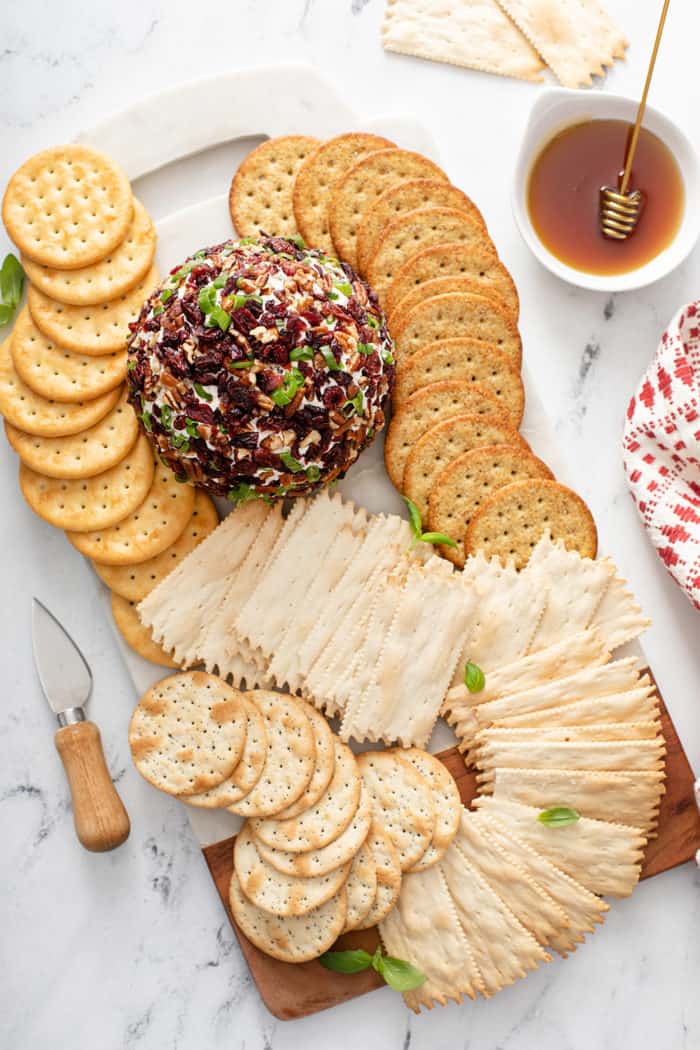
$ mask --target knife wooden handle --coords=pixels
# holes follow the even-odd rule
[[[113,784],[105,761],[100,734],[96,725],[89,721],[82,721],[59,729],[55,736],[55,744],[64,766],[71,792],[75,827],[79,841],[86,849],[96,852],[108,851],[122,844],[128,837],[130,830],[130,821],[125,808]]]

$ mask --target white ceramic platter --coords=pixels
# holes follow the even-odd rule
[[[156,262],[162,275],[198,248],[224,240],[233,233],[227,205],[227,193],[232,174],[246,154],[262,140],[277,135],[304,133],[322,138],[350,130],[368,130],[386,135],[402,147],[417,150],[440,162],[431,133],[411,119],[396,117],[367,120],[354,113],[329,82],[310,67],[291,65],[253,69],[195,81],[149,98],[121,112],[79,136],[79,140],[114,156],[131,178],[135,192],[156,219],[158,238]],[[383,442],[379,439],[353,466],[338,487],[349,498],[373,512],[404,513],[404,508],[383,467]],[[521,430],[535,452],[546,460],[559,479],[567,483],[567,467],[560,461],[556,442],[543,406],[525,369],[526,411]],[[209,811],[187,807],[192,827],[203,846],[232,835],[241,821],[225,811]],[[144,661],[126,646],[114,630],[138,695],[164,675],[164,670]],[[440,721],[431,741],[431,750],[437,751],[453,745],[454,739],[445,724]],[[453,183],[460,185],[460,172],[448,171]],[[105,608],[110,616],[106,589]]]

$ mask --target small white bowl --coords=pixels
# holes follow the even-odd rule
[[[553,88],[544,92],[533,106],[516,163],[512,203],[515,219],[523,238],[537,259],[555,275],[572,284],[592,290],[614,292],[638,289],[664,277],[684,260],[692,250],[700,233],[700,163],[691,142],[675,123],[647,105],[643,126],[656,135],[667,145],[678,163],[684,183],[685,198],[683,215],[679,229],[671,244],[646,264],[628,272],[610,275],[597,275],[575,269],[554,256],[541,241],[532,224],[527,203],[527,188],[532,165],[546,143],[567,126],[592,119],[620,119],[634,123],[638,101],[611,94]]]

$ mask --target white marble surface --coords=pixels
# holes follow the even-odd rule
[[[301,1022],[281,1023],[270,1017],[256,995],[181,807],[145,785],[130,767],[125,729],[134,698],[90,570],[59,534],[33,517],[17,496],[15,459],[4,445],[0,450],[0,543],[3,571],[0,635],[3,639],[5,714],[0,731],[1,896],[0,901],[0,1046],[5,1050],[105,1047],[280,1050],[314,1047],[453,1048],[568,1050],[689,1050],[700,1045],[700,1004],[698,999],[700,875],[691,864],[641,885],[630,900],[614,904],[604,928],[570,960],[554,962],[489,1002],[452,1006],[415,1019],[389,990]],[[377,35],[384,0],[255,0],[197,5],[179,0],[97,0],[25,1],[0,10],[0,185],[28,153],[74,135],[112,110],[160,88],[203,73],[292,58],[315,63],[351,96],[358,113],[409,112],[433,128],[449,175],[476,198],[520,289],[525,354],[581,491],[593,508],[612,552],[655,621],[645,646],[692,762],[700,769],[699,620],[648,547],[624,484],[618,445],[625,404],[669,316],[684,302],[700,294],[700,254],[658,286],[612,299],[566,287],[535,265],[518,238],[507,204],[512,157],[537,87],[383,54]],[[124,848],[102,857],[85,853],[74,840],[65,782],[52,743],[53,726],[33,674],[29,634],[29,598],[38,593],[77,636],[97,674],[92,713],[102,729],[109,761],[132,817],[133,833]],[[654,102],[699,138],[700,87],[694,73],[700,15],[690,3],[672,6],[653,91]],[[640,85],[658,5],[650,0],[605,0],[633,41],[629,60],[608,77],[604,89],[633,93]]]

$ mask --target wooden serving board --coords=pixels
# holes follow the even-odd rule
[[[273,1015],[282,1020],[296,1019],[327,1009],[380,987],[383,982],[373,969],[353,975],[334,974],[315,961],[294,965],[281,962],[266,955],[253,945],[238,928],[231,915],[228,901],[235,836],[203,848],[203,852],[218,891],[262,1000]],[[647,878],[689,861],[700,846],[700,815],[694,803],[693,792],[694,776],[668,711],[661,700],[662,726],[667,748],[666,765],[666,791],[661,803],[657,836],[647,845],[641,878]],[[477,793],[475,773],[465,768],[463,757],[457,747],[436,754],[457,781],[463,803],[468,805]],[[376,929],[348,933],[339,939],[337,948],[363,948],[372,953],[379,942]]]

